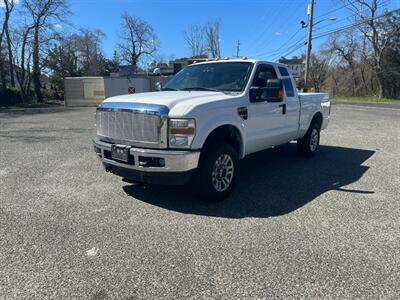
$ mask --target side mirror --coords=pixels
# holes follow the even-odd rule
[[[159,82],[158,81],[155,85],[155,89],[158,91],[160,91],[162,87],[162,84]]]
[[[268,79],[267,82],[266,87],[250,87],[250,101],[253,102],[260,102],[264,101],[271,102],[279,102],[283,100],[283,87],[282,80],[278,79]]]
[[[261,100],[261,88],[256,86],[251,86],[249,92],[250,98],[250,102],[259,102],[264,100]]]

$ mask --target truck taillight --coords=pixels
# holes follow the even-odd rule
[[[281,88],[278,93],[278,97],[281,99],[285,98],[284,97],[284,92],[283,88]]]

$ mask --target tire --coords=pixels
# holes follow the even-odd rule
[[[217,146],[210,146],[205,149],[201,156],[198,170],[195,177],[195,183],[200,194],[210,201],[216,202],[225,199],[232,191],[236,183],[236,179],[238,174],[238,155],[234,148],[228,144],[225,143]]]
[[[297,141],[297,146],[298,152],[302,155],[306,157],[311,157],[315,155],[319,148],[320,136],[320,127],[319,127],[317,122],[314,121],[310,126],[305,136]]]

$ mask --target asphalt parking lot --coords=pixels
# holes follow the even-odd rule
[[[306,159],[297,157],[295,143],[252,155],[241,162],[241,176],[235,193],[225,202],[214,204],[195,197],[184,187],[147,187],[131,185],[104,171],[94,154],[90,141],[94,131],[94,108],[45,110],[41,112],[0,113],[0,299],[71,299],[204,298],[342,298],[400,299],[400,109],[334,105],[332,123],[322,135],[320,153],[316,158]]]

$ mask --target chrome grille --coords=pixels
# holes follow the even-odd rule
[[[139,113],[135,111],[123,110],[106,110],[98,109],[96,121],[97,133],[99,136],[109,138],[115,140],[125,142],[123,141],[134,143],[151,143],[158,144],[160,141],[160,129],[162,122],[160,116],[155,114]]]

